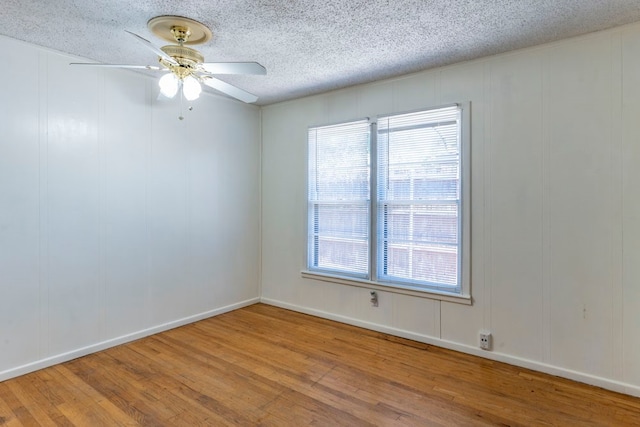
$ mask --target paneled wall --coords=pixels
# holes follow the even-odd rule
[[[640,25],[632,25],[556,43],[294,101],[263,107],[262,208],[262,297],[265,302],[544,371],[640,396],[640,166]],[[379,291],[379,307],[370,306],[368,289],[301,278],[305,257],[305,192],[306,130],[308,126],[465,101],[471,102],[472,152],[472,306]],[[487,329],[493,333],[493,349],[489,352],[478,350],[478,330]]]
[[[0,381],[37,368],[257,301],[259,294],[259,222],[260,108],[206,93],[193,104],[193,111],[184,110],[185,120],[179,121],[179,101],[158,100],[155,79],[125,70],[71,67],[67,64],[75,59],[6,38],[0,38],[0,46],[6,65],[0,68],[0,243]]]

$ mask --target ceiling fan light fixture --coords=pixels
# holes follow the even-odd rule
[[[137,69],[166,72],[158,81],[161,95],[167,98],[174,98],[181,90],[185,99],[192,101],[199,98],[202,90],[201,83],[231,97],[247,103],[257,102],[257,97],[233,85],[215,78],[216,74],[266,75],[266,68],[256,62],[204,62],[204,56],[198,51],[185,45],[203,44],[212,38],[212,32],[203,24],[188,18],[177,16],[158,16],[148,21],[148,29],[160,38],[172,43],[159,48],[148,40],[130,31],[125,31],[147,49],[157,55],[160,66],[123,64],[73,63],[71,65],[80,65]]]
[[[201,86],[197,79],[192,76],[187,76],[183,81],[183,94],[185,98],[189,101],[193,101],[199,97],[202,90]]]
[[[178,78],[176,77],[174,73],[170,72],[162,76],[158,82],[160,89],[162,95],[168,98],[173,98],[176,94],[178,92],[179,84]]]

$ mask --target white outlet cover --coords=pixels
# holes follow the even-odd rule
[[[479,333],[479,347],[482,349],[487,350],[491,350],[492,340],[491,332],[486,330],[481,330]]]

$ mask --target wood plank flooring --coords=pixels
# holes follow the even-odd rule
[[[262,304],[258,304],[0,383],[0,426],[231,426],[488,426],[581,425],[624,426],[640,425],[640,399],[491,361]]]

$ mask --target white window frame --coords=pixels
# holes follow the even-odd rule
[[[369,274],[367,278],[347,276],[325,271],[314,270],[308,267],[308,251],[304,257],[304,267],[301,272],[303,278],[311,279],[383,291],[403,294],[470,305],[472,301],[471,294],[471,226],[470,222],[471,202],[471,170],[470,103],[459,103],[446,105],[430,107],[417,110],[381,115],[379,117],[391,116],[438,109],[446,107],[457,106],[460,110],[460,205],[459,232],[461,233],[460,246],[459,268],[460,282],[459,292],[451,292],[446,290],[414,285],[408,283],[379,281],[374,279],[377,275],[378,262],[376,245],[377,239],[377,187],[376,183],[377,175],[377,135],[376,122],[371,122],[370,157],[371,161],[370,182],[371,193],[370,204],[370,225],[371,229],[369,239],[370,263]],[[305,225],[308,225],[309,211],[305,208]],[[304,171],[308,180],[308,164]],[[305,229],[305,240],[308,235],[308,229]],[[305,248],[309,248],[308,241],[305,241]],[[353,121],[341,122],[345,124]],[[305,144],[308,150],[309,144]],[[307,208],[309,205],[307,196]]]

